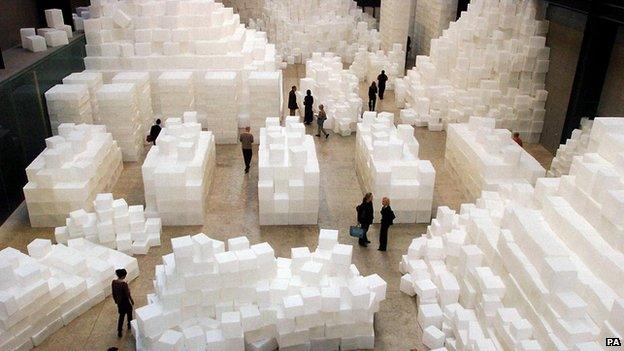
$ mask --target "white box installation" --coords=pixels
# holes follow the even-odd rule
[[[414,28],[415,38],[412,38],[412,46],[419,55],[428,55],[430,51],[430,46],[431,40],[440,37],[449,26],[450,23],[456,21],[457,11],[457,0],[421,0],[416,2],[416,13],[414,21]]]
[[[550,168],[546,174],[550,177],[560,177],[569,174],[572,162],[575,156],[580,156],[587,152],[592,124],[593,120],[583,118],[581,121],[580,129],[574,129],[570,137],[565,144],[561,144],[557,150],[556,154],[551,163]]]
[[[304,125],[299,122],[299,117],[287,117],[284,128],[279,125],[279,118],[266,118],[266,127],[260,130],[260,140],[258,162],[259,172],[258,189],[260,225],[281,225],[316,224],[318,220],[320,173],[313,136],[306,135]]]
[[[216,71],[214,72],[207,72],[203,79],[199,81],[198,86],[195,91],[195,107],[199,114],[198,118],[203,128],[213,131],[217,144],[234,144],[238,142],[238,128],[239,100],[242,99],[240,88],[240,78],[236,71]],[[275,94],[279,99],[280,95]],[[271,88],[266,89],[271,91]]]
[[[161,217],[163,225],[203,225],[208,196],[216,161],[215,157],[215,137],[210,131],[201,131],[201,126],[196,120],[196,112],[186,112],[183,120],[179,118],[169,118],[161,132],[154,147],[150,149],[142,166],[142,171],[146,205],[145,210],[147,217]]]
[[[545,46],[548,22],[536,19],[536,4],[532,1],[500,1],[480,0],[471,2],[466,12],[436,39],[431,41],[430,56],[417,56],[416,67],[409,71],[402,83],[397,83],[397,107],[406,107],[416,114],[418,126],[434,125],[433,130],[438,130],[441,123],[445,128],[449,123],[466,122],[470,116],[496,118],[497,127],[519,132],[523,140],[532,143],[539,141],[545,113],[544,107],[548,93],[544,84],[549,65],[549,48]]]
[[[150,247],[160,246],[160,238],[162,230],[161,218],[146,218],[143,205],[128,205],[125,199],[114,199],[112,193],[103,193],[97,195],[93,203],[94,212],[89,212],[83,209],[70,212],[64,226],[55,228],[55,239],[57,243],[66,244],[70,240],[78,238],[84,238],[89,241],[98,244],[132,255],[139,254],[146,255]]]
[[[163,262],[155,268],[154,293],[148,295],[148,305],[136,309],[136,320],[131,323],[138,350],[179,349],[229,351],[258,350],[340,350],[374,349],[374,315],[386,293],[386,282],[376,274],[363,277],[351,262],[353,247],[337,243],[338,231],[321,229],[318,248],[312,252],[306,246],[291,249],[291,258],[276,258],[272,247],[267,243],[251,245],[246,237],[229,238],[225,251],[225,243],[211,238],[202,233],[196,235],[179,237],[171,239],[173,253],[163,256]]]
[[[606,337],[623,337],[624,283],[619,279],[624,273],[624,245],[621,214],[624,207],[624,175],[620,162],[624,148],[624,121],[620,118],[596,118],[591,132],[588,152],[574,158],[570,173],[559,178],[539,178],[535,187],[524,183],[504,184],[499,191],[484,191],[475,204],[463,204],[458,214],[446,207],[438,207],[438,214],[423,236],[413,240],[400,265],[402,273],[401,291],[419,297],[419,323],[424,331],[423,342],[430,348],[459,346],[471,342],[500,349],[548,350],[601,349]]]
[[[90,124],[94,122],[89,86],[85,84],[57,84],[44,93],[51,126],[53,134],[58,134],[58,128],[61,123],[85,123]]]
[[[252,134],[256,136],[254,143],[259,142],[260,129],[265,126],[267,116],[281,116],[283,102],[282,75],[280,70],[273,72],[251,72],[248,79],[249,91],[249,95],[253,97],[250,103],[250,113],[246,114],[246,117],[240,119],[241,127],[245,127],[250,126]]]
[[[152,91],[149,73],[145,72],[135,72],[129,71],[119,73],[113,77],[112,82],[114,84],[134,84],[137,93],[138,105],[142,123],[142,131],[143,135],[147,135],[149,132],[151,127],[155,122],[152,101]]]
[[[497,190],[500,185],[518,182],[534,185],[537,178],[545,176],[546,171],[540,163],[514,141],[508,129],[494,129],[495,120],[491,118],[485,118],[471,117],[468,122],[463,124],[458,123],[448,124],[445,157],[446,164],[459,178],[472,197],[476,199],[483,190]]]
[[[412,7],[411,2],[417,0],[385,0],[381,3],[380,12],[380,18],[379,31],[381,42],[381,50],[388,51],[396,44],[406,45],[410,24],[410,19],[412,12]]]
[[[362,49],[358,51],[352,64],[349,69],[352,72],[357,76],[360,81],[365,81],[368,87],[373,81],[377,82],[378,76],[383,69],[388,77],[386,85],[386,91],[394,90],[396,78],[402,78],[405,74],[405,62],[406,54],[401,44],[394,44],[387,53],[381,50],[374,52],[368,52]]]
[[[224,6],[233,8],[234,12],[237,13],[240,17],[241,22],[246,24],[250,22],[250,20],[256,20],[262,18],[262,11],[266,0],[221,0]]]
[[[137,277],[139,272],[137,260],[120,252],[79,239],[71,240],[68,246],[51,244],[50,240],[36,239],[28,245],[28,255],[10,247],[0,250],[0,268],[2,279],[0,286],[1,305],[3,312],[0,316],[0,350],[29,350],[43,343],[46,338],[100,302],[111,293],[110,282],[114,279],[115,269],[124,268],[128,271],[128,281]]]
[[[46,149],[25,169],[29,181],[24,188],[25,201],[27,205],[31,227],[53,227],[63,225],[68,214],[72,211],[80,209],[92,209],[92,202],[95,198],[96,194],[111,190],[123,168],[121,152],[117,144],[113,139],[111,134],[106,132],[106,126],[62,124],[58,128],[59,135],[46,139]]]
[[[306,63],[306,77],[301,79],[298,89],[298,106],[304,110],[303,100],[307,90],[311,90],[315,100],[315,108],[318,112],[318,106],[323,103],[327,118],[324,125],[325,129],[333,130],[336,134],[349,135],[356,130],[357,121],[361,115],[363,103],[359,93],[359,80],[351,71],[343,69],[341,58],[331,53],[314,53]]]
[[[394,115],[386,112],[378,113],[366,111],[363,117],[363,122],[358,124],[357,129],[356,154],[356,170],[360,184],[364,193],[369,192],[380,202],[383,197],[388,197],[391,201],[391,205],[396,216],[395,223],[422,223],[429,222],[431,215],[435,177],[435,169],[429,160],[419,160],[419,145],[414,135],[413,127],[401,124],[395,127],[393,121]],[[375,221],[380,222],[380,216],[377,210],[375,216]]]
[[[88,87],[89,95],[89,100],[91,107],[93,122],[97,123],[99,120],[99,109],[97,103],[97,92],[101,87],[103,83],[103,78],[101,73],[95,72],[84,71],[80,72],[73,73],[64,78],[63,79],[63,85],[85,85]],[[67,122],[81,123],[81,120],[72,120]]]
[[[277,70],[275,46],[267,42],[265,33],[246,29],[232,9],[210,0],[180,1],[182,0],[137,2],[128,0],[91,3],[89,19],[84,20],[87,55],[85,62],[86,69],[103,73],[105,82],[109,83],[119,73],[128,71],[149,73],[153,114],[164,120],[170,117],[179,117],[186,111],[197,111],[203,128],[211,128],[218,142],[234,142],[238,127],[231,121],[235,109],[236,116],[243,115],[257,116],[278,115],[281,107],[278,100],[272,107],[271,113],[266,114],[256,96],[250,95],[249,79],[254,72],[275,73],[280,83],[263,87],[264,91],[273,88],[272,97],[281,95],[281,76]],[[231,81],[226,89],[236,89],[231,93],[238,98],[233,103],[231,95],[227,101],[221,101],[221,94],[210,94],[211,83],[206,81],[207,74],[214,72],[234,72],[237,78],[235,88],[230,88]],[[228,113],[223,116],[214,113],[219,107]],[[143,99],[143,89],[139,88],[139,100]],[[120,79],[119,83],[129,83],[127,79]]]
[[[285,61],[291,64],[298,63],[304,63],[315,52],[336,52],[347,63],[351,62],[356,51],[361,47],[368,51],[378,50],[380,44],[379,33],[373,28],[375,20],[358,8],[356,2],[351,0],[312,0],[308,1],[288,0],[265,0],[264,4],[262,20],[252,24],[267,32],[268,40],[276,44],[277,51]]]
[[[144,121],[140,113],[137,86],[132,83],[116,83],[112,84],[104,84],[96,93],[99,112],[99,123],[103,124],[111,133],[121,149],[124,161],[129,161],[133,162],[138,161],[143,152],[144,140],[146,134],[144,128]]]

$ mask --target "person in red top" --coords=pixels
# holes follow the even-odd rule
[[[523,147],[523,143],[518,132],[514,132],[513,134],[513,138],[512,138],[519,146]]]
[[[117,269],[115,272],[118,278],[118,279],[112,281],[111,285],[113,298],[118,308],[119,317],[118,320],[118,337],[122,338],[122,329],[125,315],[128,315],[127,323],[128,331],[131,327],[130,323],[133,319],[132,310],[134,303],[128,285],[125,281],[128,272],[124,269]]]

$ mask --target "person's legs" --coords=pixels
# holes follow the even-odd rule
[[[372,102],[373,100],[369,98],[368,107],[369,107],[369,111],[373,111]]]
[[[372,98],[374,99],[371,99],[370,104],[370,111],[375,111],[376,103],[376,98]]]
[[[127,317],[127,327],[129,331],[131,328],[131,322],[133,319],[133,313],[131,308],[128,312]]]
[[[361,225],[361,229],[362,228],[364,233],[363,234],[362,238],[360,238],[358,242],[360,246],[367,246],[368,241],[369,243],[367,236],[367,232],[369,228],[369,225]]]
[[[384,87],[380,87],[379,90],[379,97],[382,101],[383,99],[383,98],[385,90],[385,85]]]
[[[388,226],[382,225],[380,229],[380,241],[379,250],[384,251],[386,251],[387,246],[387,242]]]
[[[125,314],[126,313],[119,313],[117,329],[118,335],[118,337],[121,337],[122,335],[122,330]]]
[[[326,132],[324,128],[324,125],[319,126],[321,127],[321,130],[323,134],[324,134],[326,138],[329,136],[329,133]]]
[[[245,165],[245,172],[247,172],[249,171],[252,157],[252,149],[243,149],[243,153]]]
[[[288,115],[290,116],[294,116],[295,114],[295,109],[289,109],[290,114]]]

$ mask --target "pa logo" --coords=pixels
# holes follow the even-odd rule
[[[615,337],[611,338],[606,338],[606,346],[614,346],[612,347],[618,346],[622,346],[622,343],[620,339],[621,338]]]

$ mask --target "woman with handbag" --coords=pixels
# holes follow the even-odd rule
[[[361,204],[356,207],[357,215],[357,220],[359,224],[363,231],[363,235],[359,240],[359,245],[366,247],[370,242],[367,237],[367,232],[370,226],[373,222],[374,216],[374,211],[372,201],[373,201],[373,197],[372,193],[366,193],[363,199]]]

